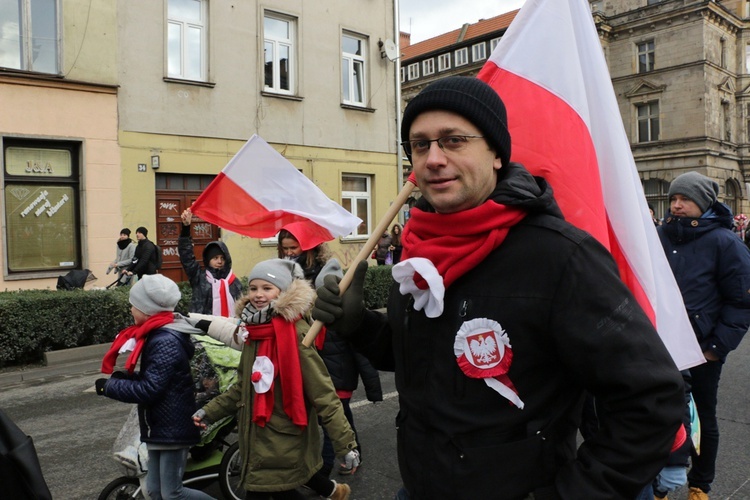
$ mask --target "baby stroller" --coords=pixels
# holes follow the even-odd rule
[[[241,481],[241,460],[236,433],[236,421],[234,417],[228,417],[210,425],[202,434],[200,443],[191,448],[183,478],[183,484],[203,489],[218,479],[223,497],[228,500],[241,500],[245,498],[245,491]],[[115,479],[105,486],[98,498],[104,500],[148,499],[144,479],[148,470],[147,446],[140,442],[137,408],[133,407],[113,446],[113,459],[124,469],[124,475]],[[195,383],[196,401],[200,408],[214,397],[228,389],[236,381],[236,371],[241,353],[207,336],[196,335],[192,337],[197,349],[191,363],[192,372]]]
[[[131,284],[132,276],[121,272],[126,268],[120,267],[115,267],[109,266],[106,271],[106,274],[109,274],[113,269],[117,277],[115,281],[106,286],[106,289],[109,289],[113,287],[125,286]]]

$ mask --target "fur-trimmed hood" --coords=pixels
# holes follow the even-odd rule
[[[282,317],[287,321],[291,322],[297,320],[300,316],[304,316],[312,307],[316,294],[309,282],[303,279],[294,279],[288,289],[282,292],[279,296],[273,303],[273,315]],[[236,302],[236,316],[239,317],[245,307],[249,302],[249,294],[245,294]]]

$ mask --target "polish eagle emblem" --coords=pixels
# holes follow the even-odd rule
[[[498,360],[499,355],[497,342],[495,340],[493,331],[476,334],[467,338],[472,356],[474,360],[474,364],[478,366],[491,364]]]

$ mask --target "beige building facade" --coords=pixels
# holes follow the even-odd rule
[[[747,167],[750,159],[750,1],[744,0],[590,0],[591,9],[608,65],[623,121],[647,199],[662,217],[668,207],[667,192],[672,179],[687,171],[697,171],[716,180],[720,187],[719,200],[728,204],[734,213],[749,212]],[[432,80],[453,74],[476,75],[516,15],[516,11],[468,25],[426,41],[411,45],[404,43],[401,73],[403,105]]]
[[[54,288],[57,277],[72,269],[89,268],[99,279],[98,285],[108,285],[107,264],[113,259],[119,228],[145,226],[164,254],[164,275],[183,280],[176,249],[181,214],[253,134],[260,135],[331,198],[365,221],[353,234],[330,243],[332,251],[347,266],[398,192],[397,150],[397,64],[381,56],[379,42],[396,36],[394,2],[369,3],[366,10],[343,0],[314,3],[292,0],[265,2],[222,2],[215,0],[125,0],[93,3],[76,0],[21,0],[19,10],[0,5],[0,24],[17,26],[0,37],[0,98],[5,112],[0,117],[0,139],[3,145],[4,189],[3,264],[0,288]],[[247,238],[199,221],[192,228],[198,254],[209,240],[221,238],[229,245],[236,275],[245,275],[256,261],[276,255],[273,241]],[[36,243],[27,235],[41,232],[29,222],[31,216],[44,227],[63,213],[69,218],[56,226],[68,236],[62,239],[64,251],[40,253],[37,260],[27,258],[50,238],[47,234]],[[22,41],[47,39],[51,36],[55,46],[42,58]],[[42,19],[30,19],[41,3],[55,5],[55,11]],[[42,224],[43,215],[67,195],[67,200]],[[44,170],[49,164],[64,177],[58,180]],[[65,172],[55,162],[70,162]],[[26,211],[16,222],[13,213]]]

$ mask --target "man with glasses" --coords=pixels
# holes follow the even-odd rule
[[[684,401],[681,376],[646,315],[620,279],[612,257],[594,238],[564,221],[547,183],[510,160],[511,146],[504,104],[493,89],[476,78],[450,77],[429,84],[406,106],[401,133],[422,196],[404,229],[402,262],[394,267],[387,315],[363,309],[363,285],[366,263],[358,266],[353,282],[341,298],[336,279],[327,279],[312,314],[351,340],[380,370],[395,370],[400,407],[397,418],[398,456],[404,487],[398,497],[412,499],[570,499],[633,498],[663,467],[680,427]],[[600,432],[576,450],[576,432],[584,389],[600,400]]]

